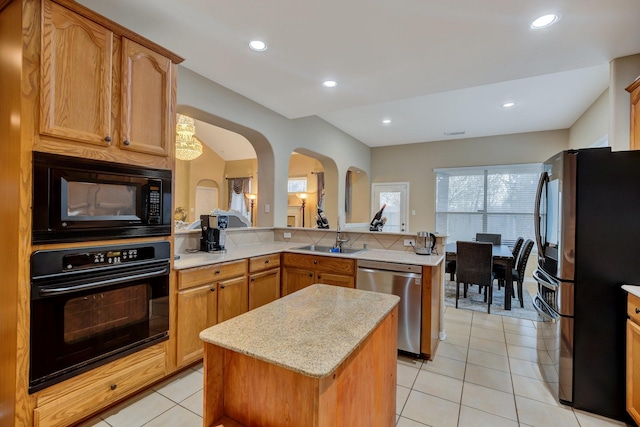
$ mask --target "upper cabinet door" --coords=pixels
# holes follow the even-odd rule
[[[111,89],[113,32],[50,1],[45,1],[43,7],[43,21],[41,67],[41,108],[40,129],[41,133],[98,145],[108,146],[111,139]]]
[[[120,140],[121,148],[144,153],[165,156],[169,154],[170,141],[175,138],[175,131],[172,132],[170,119],[172,94],[171,61],[167,58],[152,51],[130,40],[123,38],[122,43],[123,56],[122,85],[122,136]]]

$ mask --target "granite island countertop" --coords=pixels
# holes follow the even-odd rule
[[[636,285],[626,284],[622,286],[622,289],[635,296],[639,298],[640,298],[640,285]]]
[[[335,371],[340,365],[375,329],[400,300],[399,296],[326,285],[316,284],[202,331],[199,336],[203,341],[315,378],[326,377]]]
[[[339,257],[359,260],[382,261],[425,266],[435,266],[444,261],[444,254],[420,255],[407,251],[376,249],[364,249],[359,252],[349,254],[343,253],[319,252],[297,249],[307,245],[303,243],[283,242],[266,243],[242,245],[228,250],[223,254],[202,252],[179,253],[180,258],[174,261],[174,269],[178,270],[231,261],[283,252],[302,253],[300,254],[327,256]]]

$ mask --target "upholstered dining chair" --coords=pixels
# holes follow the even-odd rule
[[[517,294],[512,289],[512,299],[517,295],[521,307],[524,307],[523,294],[523,284],[525,272],[528,260],[534,244],[533,240],[529,239],[523,244],[518,256],[514,257],[515,261],[515,266],[512,270],[512,282],[517,285]],[[501,270],[495,267],[494,270],[495,277],[498,281],[499,286],[505,282],[505,271],[504,266]]]
[[[501,234],[485,233],[476,233],[476,242],[489,242],[495,245],[501,245]]]
[[[498,281],[498,289],[500,290],[503,283],[505,279],[505,267],[502,265],[494,265],[493,269],[495,277]],[[514,263],[517,262],[518,257],[525,239],[522,237],[518,237],[515,243],[512,248],[512,252]]]
[[[463,284],[464,298],[467,298],[468,285],[479,285],[480,293],[484,287],[484,301],[487,302],[487,313],[490,313],[490,308],[492,301],[493,289],[492,250],[492,244],[488,242],[473,242],[457,241],[456,258],[457,262],[456,269],[456,309],[458,306],[458,300],[460,296],[460,284]]]

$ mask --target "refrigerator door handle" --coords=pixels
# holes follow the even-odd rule
[[[555,281],[547,275],[537,268],[532,274],[534,278],[539,284],[552,291],[557,292],[559,289],[559,283],[553,283]]]
[[[538,185],[536,195],[534,213],[535,218],[534,222],[536,243],[538,254],[538,259],[544,259],[544,251],[543,238],[541,234],[541,221],[542,219],[540,210],[541,208],[541,201],[542,195],[549,181],[549,176],[546,170],[541,173]]]

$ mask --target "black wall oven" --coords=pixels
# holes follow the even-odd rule
[[[31,257],[31,313],[30,342],[31,346],[29,392],[34,392],[141,349],[168,339],[169,319],[170,242],[164,241],[154,242],[56,250],[35,251]]]
[[[61,243],[149,236],[165,236],[171,234],[173,221],[171,209],[172,172],[168,170],[147,168],[131,165],[99,161],[39,152],[33,152],[33,243]]]

